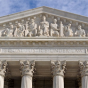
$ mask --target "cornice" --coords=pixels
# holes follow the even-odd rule
[[[61,42],[66,41],[76,41],[74,42],[80,41],[81,42],[86,41],[87,42],[88,41],[88,37],[11,37],[13,38],[9,37],[11,38],[7,37],[2,37],[1,36],[0,41],[31,41],[29,42],[34,41],[38,41],[36,42],[41,41],[63,41]]]
[[[25,11],[24,11],[17,13],[5,16],[1,17],[0,18],[0,24],[4,23],[15,20],[21,19],[26,17],[30,17],[30,16],[39,14],[44,13],[45,13],[59,17],[64,18],[66,19],[75,21],[84,23],[88,24],[88,17],[83,16],[72,13],[67,12],[59,10],[56,9],[43,6],[41,7],[40,7],[33,9]]]

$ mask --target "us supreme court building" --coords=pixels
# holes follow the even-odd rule
[[[51,8],[43,6],[43,7],[36,8],[34,9],[21,12],[1,17],[0,18],[0,88],[88,88],[88,17],[86,17],[71,13]]]

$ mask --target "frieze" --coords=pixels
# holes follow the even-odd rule
[[[88,49],[0,49],[0,54],[88,54]]]

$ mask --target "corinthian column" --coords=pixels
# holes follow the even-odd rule
[[[21,66],[22,80],[21,84],[21,88],[32,88],[32,80],[34,67],[35,66],[35,62],[33,61],[20,61]]]
[[[52,68],[53,78],[53,88],[64,88],[64,75],[65,71],[66,61],[61,61],[63,62],[59,61],[51,61]]]
[[[81,60],[79,63],[81,76],[82,78],[82,88],[88,88],[88,61],[81,62]]]
[[[4,88],[4,79],[6,71],[7,62],[5,61],[0,61],[0,88]]]

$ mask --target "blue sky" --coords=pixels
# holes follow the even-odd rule
[[[81,15],[88,16],[88,0],[0,0],[0,16],[3,16],[8,15],[13,13],[17,13],[18,12],[23,11],[34,8],[44,6],[48,6],[49,7],[58,9],[66,11],[77,14]]]

